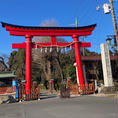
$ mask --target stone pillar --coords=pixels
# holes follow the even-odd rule
[[[112,87],[113,86],[113,82],[112,75],[111,66],[110,57],[108,44],[101,44],[100,48],[101,46],[101,52],[102,64],[104,79],[104,86],[107,87]]]
[[[82,65],[83,69],[83,71],[85,84],[89,83],[87,81],[86,75],[85,66],[83,63],[83,67]],[[78,85],[79,85],[79,81],[77,68],[77,64],[75,62],[74,65],[76,68],[77,81]]]
[[[84,81],[86,85],[88,83],[86,75],[85,64],[83,64],[83,69]]]
[[[79,87],[79,80],[77,68],[77,64],[75,62],[74,65],[76,69],[77,83]]]

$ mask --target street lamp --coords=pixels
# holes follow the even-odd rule
[[[114,45],[112,44],[111,43],[112,38],[107,38],[106,40],[109,46],[111,46],[111,47],[113,51],[115,55],[116,53],[116,46],[114,42]]]
[[[107,38],[106,40],[109,45],[111,45],[111,41],[112,39],[111,38]]]

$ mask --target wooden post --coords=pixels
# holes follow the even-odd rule
[[[31,48],[32,36],[31,35],[27,35],[25,36],[26,40],[26,94],[30,94],[31,92],[31,86],[32,72],[32,61],[31,50],[32,46]]]
[[[81,60],[79,47],[78,42],[78,36],[77,35],[73,35],[72,37],[75,43],[75,55],[77,67],[77,72],[79,73],[77,73],[79,78],[79,82],[80,86],[83,86],[84,84],[84,80],[83,73]]]

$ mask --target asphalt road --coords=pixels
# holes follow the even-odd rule
[[[43,99],[39,101],[32,101],[20,103],[6,104],[1,104],[0,107],[0,118],[118,118],[118,99],[102,97],[84,96],[77,96],[79,97],[75,97],[68,99],[51,98]]]

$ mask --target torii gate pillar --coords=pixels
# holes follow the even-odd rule
[[[78,35],[73,35],[72,37],[75,43],[75,55],[77,67],[77,70],[78,74],[77,72],[79,81],[80,86],[83,85],[84,85],[84,78],[83,73],[81,60],[80,51],[78,43]]]
[[[31,92],[31,86],[32,72],[32,53],[31,55],[32,47],[31,48],[32,40],[32,36],[30,35],[25,35],[26,41],[26,94],[30,94]]]

